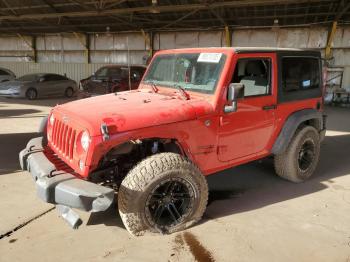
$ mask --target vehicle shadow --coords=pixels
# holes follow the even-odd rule
[[[303,183],[296,184],[282,179],[275,174],[273,166],[273,160],[270,158],[226,170],[207,177],[209,188],[209,199],[207,209],[200,223],[204,223],[210,220],[234,214],[253,210],[277,203],[300,197],[326,189],[325,181],[332,182],[332,179],[338,177],[350,174],[350,158],[348,150],[350,147],[350,135],[341,135],[339,136],[327,136],[322,144],[320,161],[317,169],[313,177],[309,180]],[[95,213],[91,213],[87,225],[105,224],[107,226],[113,226],[124,227],[115,205],[105,212]]]
[[[62,104],[76,100],[78,98],[74,97],[70,98],[61,97],[59,98],[39,98],[35,100],[31,100],[15,98],[0,98],[0,103],[7,104],[17,104],[26,105],[43,106],[52,107],[58,104]]]
[[[112,203],[114,204],[109,208],[106,211],[102,212],[91,213],[88,220],[86,224],[88,226],[102,224],[109,226],[125,228],[122,221],[118,211],[118,208],[116,203]]]
[[[27,143],[30,139],[34,137],[38,137],[40,135],[35,132],[33,133],[22,133],[4,134],[0,134],[0,175],[15,173],[15,172],[20,171],[19,159],[18,155],[21,150],[24,149]]]
[[[45,115],[39,115],[33,116],[28,114],[32,114],[41,113],[41,111],[40,110],[32,109],[0,109],[0,119],[3,118],[10,118],[14,117],[17,118],[21,118],[30,117],[28,118],[37,117],[41,117]],[[29,115],[30,116],[25,116],[25,115]]]
[[[332,179],[350,174],[350,158],[348,149],[350,146],[350,135],[342,135],[338,136],[327,136],[322,144],[321,151],[320,161],[314,175],[307,181],[297,184],[279,178],[274,172],[273,163],[272,159],[268,159],[248,165],[230,169],[218,174],[208,177],[208,182],[210,190],[209,203],[203,222],[209,219],[213,219],[260,208],[277,203],[311,194],[325,189],[328,187],[325,182],[332,183]]]

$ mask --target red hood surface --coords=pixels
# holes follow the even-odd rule
[[[121,92],[116,95],[112,94],[104,95],[75,101],[55,107],[54,112],[57,111],[61,114],[66,116],[78,124],[88,129],[91,136],[101,135],[100,127],[102,123],[112,124],[117,128],[116,132],[120,132],[153,126],[194,119],[200,115],[204,115],[213,111],[212,105],[203,99],[193,98],[189,100],[185,100],[175,96],[168,95],[137,90],[132,91]]]

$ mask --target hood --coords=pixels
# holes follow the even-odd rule
[[[123,132],[136,129],[183,121],[195,119],[199,115],[207,114],[213,111],[212,105],[204,99],[192,98],[189,100],[184,100],[178,97],[174,96],[137,90],[121,92],[116,95],[112,94],[104,95],[75,101],[55,107],[54,111],[58,111],[62,114],[70,117],[79,124],[89,129],[90,135],[94,136],[101,135],[100,128],[102,123],[116,127],[116,132]]]
[[[6,90],[12,87],[19,87],[24,84],[23,83],[23,82],[15,80],[11,80],[13,81],[8,81],[1,83],[0,84],[0,90]]]

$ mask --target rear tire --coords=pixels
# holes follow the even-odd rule
[[[38,94],[36,90],[37,89],[31,88],[29,88],[26,92],[26,98],[29,100],[34,100],[36,99]]]
[[[70,98],[73,96],[74,92],[73,88],[69,87],[65,90],[65,97]]]
[[[206,180],[197,167],[184,157],[178,154],[172,153],[161,153],[149,157],[142,161],[130,171],[121,184],[118,194],[118,199],[119,213],[127,230],[134,236],[138,236],[142,235],[146,232],[163,233],[168,234],[185,229],[200,220],[206,208],[208,197],[208,188]]]
[[[311,126],[306,126],[301,129],[299,129],[293,137],[285,152],[282,153],[275,156],[274,160],[275,170],[278,175],[283,178],[296,183],[302,182],[309,178],[314,172],[317,166],[319,160],[320,148],[320,139],[319,134],[315,128]]]

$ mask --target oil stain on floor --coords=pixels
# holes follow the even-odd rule
[[[179,234],[174,238],[175,246],[174,251],[178,252],[183,249],[184,249],[185,244],[186,245],[197,262],[215,262],[215,260],[212,255],[210,251],[207,250],[197,238],[196,236],[189,232],[185,232],[181,234]]]

